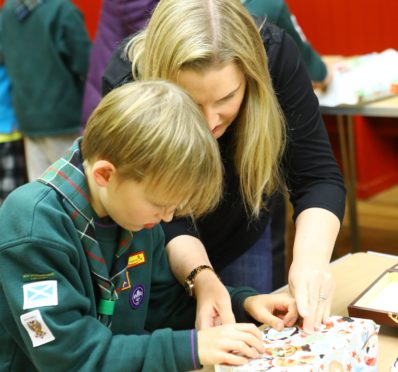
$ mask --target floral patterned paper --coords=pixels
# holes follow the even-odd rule
[[[313,334],[307,334],[299,327],[291,327],[279,332],[271,328],[265,328],[263,332],[263,339],[266,349],[261,358],[253,359],[242,367],[221,365],[215,367],[215,372],[238,372],[255,371],[288,372],[304,371],[309,372],[321,371],[334,372],[346,371],[357,372],[377,372],[378,336],[379,326],[372,320],[367,319],[333,316],[327,324],[322,325],[321,329]]]

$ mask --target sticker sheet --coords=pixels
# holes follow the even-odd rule
[[[299,326],[286,328],[281,333],[271,328],[264,328],[263,333],[263,341],[266,347],[265,352],[260,358],[253,359],[243,366],[216,365],[215,372],[222,372],[268,371],[272,372],[319,371],[338,372],[348,371],[377,372],[378,338],[379,326],[372,320],[367,319],[333,316],[327,324],[322,325],[321,329],[313,334],[306,334]]]

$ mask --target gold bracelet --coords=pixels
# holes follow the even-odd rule
[[[212,271],[217,275],[212,267],[208,265],[200,265],[191,271],[191,272],[186,278],[184,282],[184,287],[188,295],[192,297],[195,297],[195,290],[194,286],[195,278],[199,272],[200,273],[203,270],[208,269]]]

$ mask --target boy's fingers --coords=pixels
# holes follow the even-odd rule
[[[240,365],[244,364],[248,362],[248,359],[243,356],[232,353],[225,353],[224,359],[223,363],[230,365]]]
[[[244,332],[250,335],[255,336],[253,337],[259,341],[262,340],[262,331],[260,331],[258,327],[251,323],[236,323],[233,327],[238,330],[242,332]]]
[[[259,356],[260,352],[264,351],[262,347],[261,351],[259,351],[254,347],[252,347],[245,342],[243,341],[239,341],[237,340],[232,347],[232,351],[233,350],[239,354],[247,358],[255,358]]]
[[[259,320],[265,324],[269,325],[273,328],[279,331],[283,330],[284,326],[284,321],[276,316],[275,316],[267,311],[265,311]]]
[[[289,302],[288,311],[284,317],[284,324],[287,326],[291,326],[295,324],[298,318],[298,313],[296,305],[294,301],[290,303]]]

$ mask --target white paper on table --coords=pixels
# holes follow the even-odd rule
[[[368,102],[392,95],[391,89],[394,84],[398,84],[398,52],[392,49],[388,49],[380,53],[373,53],[351,58],[332,64],[333,78],[328,88],[325,92],[316,92],[321,106],[333,107],[341,105],[356,105],[362,103]]]

